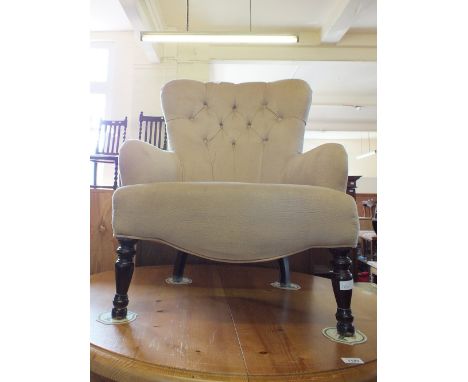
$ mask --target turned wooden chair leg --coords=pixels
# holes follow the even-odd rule
[[[299,285],[291,282],[290,273],[289,261],[288,257],[283,257],[285,258],[278,259],[279,268],[280,272],[280,280],[276,282],[271,284],[273,286],[282,289],[287,289],[294,290],[301,289]]]
[[[348,255],[350,248],[335,248],[330,250],[333,255],[333,271],[332,284],[337,306],[337,311],[335,316],[337,320],[337,330],[340,335],[348,337],[354,335],[355,331],[353,324],[353,317],[351,309],[351,303],[353,283],[353,277],[350,271],[350,267],[352,263]]]
[[[113,189],[116,190],[118,186],[118,157],[116,157],[114,161],[114,180]]]
[[[138,240],[119,238],[119,246],[117,249],[117,258],[115,266],[116,293],[113,301],[112,318],[121,320],[126,318],[127,314],[127,307],[129,302],[127,293],[130,285],[134,269],[134,264],[133,260],[136,251],[135,246]]]
[[[93,162],[93,170],[94,168],[93,177],[93,188],[95,189],[97,186],[97,162]]]
[[[184,277],[184,271],[187,257],[187,253],[181,251],[177,251],[176,259],[174,264],[173,273],[171,277],[167,279],[166,280],[167,283],[174,284],[189,284],[193,281],[190,278]]]

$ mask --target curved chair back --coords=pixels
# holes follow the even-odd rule
[[[294,79],[267,83],[205,83],[189,80],[176,80],[168,83],[162,88],[161,99],[172,150],[176,152],[182,168],[183,181],[224,181],[266,183],[279,183],[283,176],[283,170],[288,160],[302,152],[303,141],[305,126],[311,102],[311,89],[305,81]]]

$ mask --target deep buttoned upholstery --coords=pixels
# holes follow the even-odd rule
[[[218,84],[184,80],[169,82],[162,91],[162,103],[169,129],[168,133],[171,147],[177,154],[182,166],[182,180],[187,181],[221,181],[271,183],[279,183],[288,159],[302,151],[305,122],[311,101],[311,93],[307,83],[299,80],[288,80],[271,83],[248,83],[240,84],[224,83]]]
[[[139,141],[127,141],[120,151],[120,170],[123,187],[114,193],[113,216],[114,235],[118,236],[161,241],[195,255],[224,261],[239,262],[259,261],[282,257],[312,247],[352,247],[356,245],[358,230],[358,219],[354,200],[344,193],[347,179],[347,154],[341,145],[327,144],[302,155],[302,149],[305,125],[311,101],[311,91],[306,82],[299,80],[286,80],[269,83],[219,84],[177,79],[166,84],[162,91],[162,103],[167,125],[170,151],[163,151]]]

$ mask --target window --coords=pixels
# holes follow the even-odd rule
[[[110,111],[109,99],[110,87],[110,74],[112,46],[112,42],[92,42],[90,47],[89,64],[90,96],[89,100],[90,104],[89,109],[90,113],[89,117],[90,137],[90,153],[96,149],[97,137],[100,120],[108,118]]]

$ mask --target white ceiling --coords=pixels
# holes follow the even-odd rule
[[[333,16],[336,9],[344,5],[349,0],[251,0],[252,10],[251,15],[252,31],[268,31],[272,30],[279,31],[283,30],[292,31],[314,28],[318,29],[323,27]],[[250,17],[250,0],[189,0],[189,11],[190,31],[249,31]],[[186,17],[187,13],[186,0],[150,0],[154,8],[160,10],[164,25],[164,29],[182,31],[186,30]],[[376,0],[374,0],[363,8],[350,28],[364,28],[369,29],[376,28]]]
[[[350,61],[345,59],[340,61],[255,61],[251,60],[235,61],[230,60],[210,61],[210,81],[222,82],[273,81],[288,78],[299,78],[308,82],[313,91],[313,100],[307,128],[311,130],[332,132],[376,131],[377,97],[377,70],[375,61]],[[375,33],[377,25],[377,0],[252,0],[252,32],[296,32],[319,31],[324,49],[330,49],[330,44],[339,43],[349,31]],[[91,0],[91,30],[98,31],[146,30],[153,28],[162,31],[186,31],[186,0]],[[248,32],[250,23],[249,0],[189,0],[189,30],[195,32],[225,31]],[[334,49],[341,52],[338,44]],[[359,110],[352,106],[362,106]]]
[[[120,0],[90,0],[90,31],[128,31],[133,30],[132,26],[119,1]]]
[[[263,32],[273,31],[280,32],[291,32],[324,28],[335,18],[338,10],[347,4],[356,3],[356,8],[349,23],[350,30],[377,30],[377,0],[251,0],[251,19],[250,15],[250,0],[189,0],[189,24],[191,32],[200,31],[249,31],[251,21],[252,31]],[[121,31],[133,29],[123,9],[121,2],[129,4],[130,0],[90,0],[91,24],[91,31]],[[164,30],[186,31],[187,0],[139,0],[135,3],[142,4],[160,19]]]

